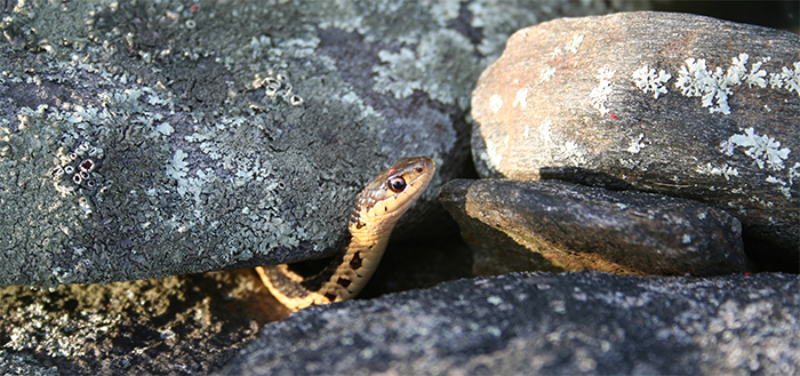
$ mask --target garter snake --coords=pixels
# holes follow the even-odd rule
[[[292,312],[314,305],[319,305],[346,300],[354,297],[361,291],[373,274],[381,259],[393,229],[400,218],[423,192],[432,179],[435,169],[435,162],[427,157],[403,158],[379,175],[362,190],[352,209],[348,225],[350,241],[327,268],[316,276],[306,279],[288,269],[288,265],[268,266],[258,266],[256,270],[262,281],[276,299],[289,308]]]

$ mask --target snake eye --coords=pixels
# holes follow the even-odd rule
[[[390,189],[396,193],[402,192],[406,187],[406,183],[404,179],[401,177],[393,177],[388,180],[388,182]]]

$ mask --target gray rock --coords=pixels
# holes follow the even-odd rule
[[[464,120],[470,92],[481,70],[497,56],[511,31],[552,17],[608,12],[607,8],[560,0],[545,10],[534,1],[505,6],[504,2],[446,2],[430,7],[412,2],[389,1],[378,7],[353,2],[324,4],[247,1],[187,5],[182,2],[49,3],[31,1],[9,10],[0,24],[7,47],[0,52],[0,167],[6,179],[0,180],[0,285],[54,286],[63,283],[133,280],[330,256],[344,232],[351,202],[366,181],[401,157],[427,155],[437,160],[439,177],[397,231],[399,237],[417,235],[435,227],[446,214],[435,199],[440,183],[463,174],[469,158],[469,127]]]
[[[724,211],[693,201],[637,192],[616,192],[555,181],[533,182],[458,179],[447,183],[441,190],[439,199],[459,224],[463,236],[474,253],[474,271],[479,274],[499,274],[526,268],[530,270],[597,270],[616,273],[681,275],[687,273],[698,276],[745,272],[746,260],[743,249],[740,221]]]
[[[751,256],[797,266],[800,259],[800,60],[800,38],[793,33],[686,14],[639,12],[596,17],[556,20],[518,31],[510,39],[502,57],[484,71],[473,94],[473,154],[480,176],[530,180],[553,178],[592,185],[643,190],[697,200],[730,212],[741,220]]]
[[[244,346],[256,337],[265,324],[288,317],[290,311],[272,297],[253,270],[247,269],[138,281],[115,282],[107,284],[73,284],[39,290],[21,286],[0,287],[0,375],[206,375],[223,367]],[[376,273],[358,299],[374,297],[388,292],[431,287],[444,281],[469,276],[469,251],[455,233],[448,237],[433,240],[423,239],[392,243]]]
[[[272,298],[251,269],[237,272],[218,272],[140,281],[117,282],[106,284],[80,284],[62,285],[50,291],[18,286],[0,287],[0,375],[194,375],[207,374],[222,367],[249,341],[255,339],[264,324],[287,317],[288,311]]]
[[[452,374],[631,374],[654,375],[694,374],[792,374],[800,371],[800,331],[796,324],[800,318],[800,279],[797,275],[775,274],[740,275],[712,278],[617,276],[593,271],[561,274],[525,273],[445,283],[434,288],[391,295],[370,301],[354,301],[307,309],[263,329],[260,337],[240,353],[220,375],[370,374],[377,373],[427,375]]]

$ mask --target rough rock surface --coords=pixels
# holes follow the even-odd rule
[[[730,212],[742,222],[747,250],[754,258],[769,259],[796,266],[800,260],[800,38],[794,33],[686,14],[641,12],[556,20],[518,31],[511,37],[501,58],[484,71],[473,94],[473,154],[480,176],[528,180],[555,178],[592,185],[649,191],[698,200]]]
[[[694,201],[629,191],[617,192],[556,181],[526,182],[495,180],[471,180],[457,179],[442,186],[439,199],[459,224],[463,236],[475,254],[475,272],[482,274],[499,274],[511,271],[507,268],[525,268],[543,270],[597,270],[616,273],[680,275],[688,273],[697,276],[717,275],[745,271],[746,259],[743,249],[740,222],[728,213]],[[537,256],[525,255],[525,250]]]
[[[95,284],[79,284],[63,285],[51,291],[15,286],[0,288],[0,375],[186,375],[207,374],[225,365],[246,342],[255,338],[264,324],[287,317],[288,311],[274,300],[252,270],[236,272],[219,272],[142,281],[116,282],[105,285]]]
[[[578,1],[556,1],[545,7],[537,1],[508,4],[496,1],[443,1],[433,6],[392,0],[379,4],[260,1],[197,1],[190,6],[181,1],[63,2],[36,0],[3,4],[0,86],[0,168],[6,178],[0,181],[0,285],[39,285],[140,279],[316,258],[331,254],[344,231],[352,199],[370,178],[401,157],[427,155],[437,160],[439,177],[397,232],[418,235],[440,223],[430,209],[446,215],[435,200],[439,184],[463,173],[469,156],[469,125],[463,120],[470,92],[482,68],[497,57],[511,31],[554,17],[604,13],[607,8]]]
[[[26,287],[16,286],[0,288],[0,375],[204,375],[223,367],[246,342],[254,339],[265,324],[288,316],[288,310],[275,300],[263,286],[253,269],[240,271],[210,273],[140,281],[111,283],[104,286],[97,284],[81,284],[63,285],[52,291],[36,291]],[[456,233],[438,240],[415,240],[391,243],[381,265],[358,299],[378,296],[387,292],[430,287],[444,281],[470,276],[469,252]]]
[[[354,301],[307,309],[267,327],[220,375],[371,374],[457,375],[466,374],[618,374],[648,375],[703,374],[792,374],[800,371],[800,314],[800,279],[797,275],[773,274],[739,275],[711,278],[620,276],[597,272],[557,273],[525,273],[445,283],[434,288],[396,294],[369,301]]]

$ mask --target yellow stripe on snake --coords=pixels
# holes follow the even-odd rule
[[[288,269],[287,264],[255,268],[265,285],[276,299],[289,308],[293,312],[314,305],[319,305],[342,301],[355,297],[364,287],[375,271],[382,257],[392,231],[399,219],[419,197],[431,181],[435,170],[435,164],[432,159],[425,157],[403,158],[378,176],[363,189],[352,209],[348,227],[351,237],[349,243],[332,262],[329,266],[316,276],[306,279]]]

